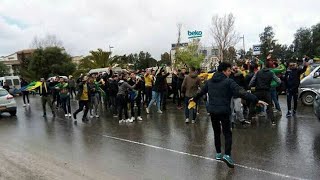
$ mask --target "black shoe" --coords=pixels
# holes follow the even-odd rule
[[[76,115],[77,114],[73,113],[73,118],[76,119],[77,119]]]
[[[89,121],[87,117],[83,117],[82,120],[84,122],[88,122]]]
[[[46,117],[46,113],[43,113],[43,117]]]
[[[52,112],[53,117],[57,116],[56,115],[54,111],[52,111]]]
[[[296,114],[296,110],[293,110],[292,115],[295,116]]]

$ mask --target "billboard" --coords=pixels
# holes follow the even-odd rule
[[[188,31],[188,39],[198,38],[202,37],[202,31],[198,31],[196,30],[194,31]]]
[[[260,55],[261,54],[261,50],[260,52],[261,49],[261,45],[253,45],[253,55]]]

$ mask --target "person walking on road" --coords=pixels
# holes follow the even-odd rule
[[[153,81],[153,77],[151,73],[151,70],[149,69],[147,69],[145,74],[144,77],[145,87],[146,101],[145,99],[146,105],[148,105],[152,98],[152,89]]]
[[[216,159],[225,161],[230,168],[234,168],[234,162],[231,157],[232,137],[231,124],[229,116],[231,115],[231,108],[230,110],[231,99],[233,96],[237,96],[249,101],[255,104],[267,105],[267,103],[258,100],[256,96],[250,93],[246,92],[246,90],[242,88],[233,80],[229,78],[231,71],[231,64],[222,62],[218,68],[218,72],[214,75],[212,79],[208,80],[204,86],[198,94],[189,100],[197,102],[197,100],[207,93],[209,98],[208,112],[209,112],[211,117],[212,125],[214,132],[214,137],[216,152]],[[225,153],[226,154],[222,155],[220,133],[221,135],[221,124],[222,126],[222,131],[225,137]]]
[[[72,100],[74,97],[75,95],[76,97],[76,82],[72,75],[70,75],[69,78],[68,83],[70,96]]]
[[[62,105],[63,110],[65,114],[65,117],[71,117],[71,113],[70,96],[70,91],[69,93],[70,88],[69,85],[64,78],[60,78],[60,83],[55,86],[55,89],[59,91],[60,100]]]
[[[118,83],[118,92],[117,97],[118,109],[118,113],[119,123],[126,122],[131,122],[132,124],[133,120],[128,118],[128,101],[127,97],[128,95],[128,91],[129,89],[133,90],[135,87],[135,85],[131,86],[124,80],[126,78],[122,78]],[[124,113],[125,119],[122,119],[122,113]]]
[[[149,104],[147,108],[146,109],[146,113],[148,114],[150,113],[150,109],[154,102],[155,103],[156,101],[157,108],[157,112],[160,114],[162,114],[161,107],[160,108],[161,98],[161,93],[162,93],[164,89],[165,81],[166,77],[170,74],[169,73],[165,74],[163,67],[159,68],[158,68],[155,79],[155,82],[152,91],[152,99]]]
[[[23,103],[24,101],[23,107],[26,107],[26,103],[29,107],[30,104],[29,99],[29,91],[25,89],[25,90],[22,91],[23,99]],[[22,78],[20,79],[21,81],[21,87],[24,87],[28,86],[29,83]]]
[[[195,108],[189,109],[188,106],[189,101],[192,97],[196,95],[199,90],[201,81],[196,72],[194,67],[190,67],[189,69],[189,73],[185,78],[182,84],[181,89],[182,93],[186,95],[184,95],[185,99],[185,119],[186,117],[185,123],[189,123],[189,119],[190,111],[192,112],[192,123],[195,123],[197,114],[197,108]]]
[[[41,78],[41,84],[39,88],[39,93],[41,97],[42,104],[43,110],[43,117],[46,117],[46,105],[48,102],[48,106],[49,105],[52,112],[53,117],[55,117],[55,113],[53,108],[52,97],[51,98],[52,94],[51,85],[47,82],[46,82],[44,78]]]
[[[297,106],[298,94],[298,88],[300,84],[300,77],[306,70],[309,64],[310,63],[306,62],[305,63],[303,68],[298,68],[296,62],[292,60],[292,61],[289,62],[289,67],[286,72],[285,75],[285,81],[287,97],[287,105],[288,111],[286,115],[286,117],[290,117],[296,115]],[[291,111],[291,104],[292,98],[294,103],[294,108],[292,112]]]
[[[82,121],[84,122],[88,121],[87,115],[90,108],[90,96],[91,90],[88,84],[87,85],[88,77],[86,76],[84,76],[82,80],[83,81],[78,84],[79,90],[76,98],[79,100],[79,109],[77,110],[73,113],[73,117],[75,120],[76,123],[77,115],[78,113],[84,110],[84,115],[83,113]]]
[[[271,83],[273,80],[280,85],[281,81],[270,69],[270,63],[267,62],[265,67],[257,72],[253,77],[249,83],[249,87],[255,87],[255,93],[254,93],[259,99],[263,100],[267,103],[268,103],[267,109],[267,113],[268,117],[271,121],[272,125],[276,125],[276,124],[273,111],[273,105],[271,95]],[[251,105],[249,112],[249,117],[247,118],[251,121],[254,114],[255,105]]]

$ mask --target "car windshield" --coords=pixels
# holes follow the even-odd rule
[[[8,92],[6,90],[2,89],[0,89],[0,97],[8,95]]]

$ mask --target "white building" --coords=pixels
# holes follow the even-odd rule
[[[200,47],[199,51],[205,56],[205,57],[202,63],[201,62],[201,67],[203,70],[210,71],[214,69],[218,66],[219,60],[219,52],[218,48],[214,47]]]
[[[34,49],[28,49],[24,50],[18,51],[12,54],[5,56],[0,57],[0,62],[3,62],[7,67],[8,65],[10,75],[19,75],[19,71],[21,62],[25,60],[27,58],[31,56],[34,51]]]

